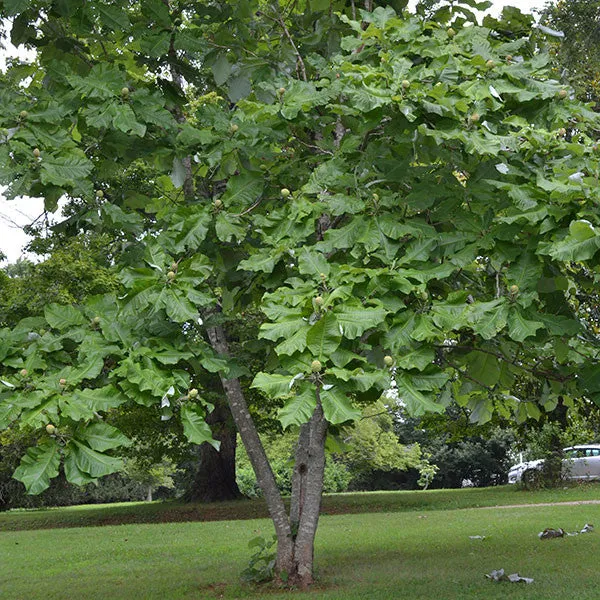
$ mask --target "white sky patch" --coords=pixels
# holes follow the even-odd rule
[[[542,9],[545,4],[545,0],[492,0],[492,7],[484,13],[479,11],[474,11],[480,16],[488,13],[494,16],[499,16],[504,6],[513,6],[519,8],[524,13],[530,13],[537,9]],[[410,10],[413,10],[418,0],[410,0],[408,6]]]
[[[36,220],[43,212],[43,200],[33,198],[23,198],[7,201],[4,196],[4,190],[0,187],[0,249],[8,258],[3,264],[15,262],[19,257],[24,256],[23,247],[28,243],[28,236],[23,232],[22,228]],[[524,12],[531,12],[535,9],[541,9],[544,5],[544,0],[494,0],[492,8],[488,12],[495,16],[499,15],[504,6],[515,6]],[[6,47],[4,51],[0,50],[0,69],[5,70],[7,56],[18,57],[25,60],[31,57],[22,46],[16,49],[9,41],[5,39],[4,43]],[[408,7],[413,8],[417,0],[411,0]]]
[[[8,258],[2,264],[13,263],[25,255],[23,248],[29,242],[29,237],[24,233],[23,228],[40,218],[44,211],[42,198],[19,198],[10,201],[5,198],[5,188],[0,186],[0,251]],[[12,57],[27,61],[33,60],[34,52],[28,50],[22,45],[18,47],[13,46],[8,39],[3,39],[4,48],[0,48],[0,70],[5,71],[7,58]],[[3,23],[3,28],[7,27],[7,23]]]
[[[38,198],[23,198],[12,201],[6,200],[3,196],[3,189],[0,189],[0,249],[6,256],[8,262],[12,263],[24,255],[23,248],[27,243],[29,238],[24,232],[22,228],[30,224],[38,218],[43,212],[43,200]]]

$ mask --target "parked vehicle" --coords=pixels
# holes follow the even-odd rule
[[[564,456],[562,463],[562,475],[565,480],[585,480],[600,479],[600,444],[595,445],[581,445],[569,447],[563,450]],[[538,460],[522,462],[511,467],[508,476],[508,483],[513,484],[521,481],[535,478],[541,470],[544,463],[543,459]]]

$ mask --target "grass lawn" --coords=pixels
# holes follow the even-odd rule
[[[0,531],[66,527],[74,527],[136,523],[157,523],[191,521],[212,521],[266,518],[268,514],[263,499],[209,504],[182,504],[174,502],[128,503],[94,505],[32,510],[16,510],[0,513]],[[394,512],[453,509],[518,504],[596,500],[600,499],[600,482],[547,490],[525,491],[514,486],[444,490],[352,493],[324,495],[322,513],[326,515],[374,512]]]
[[[239,574],[249,560],[248,540],[258,534],[271,535],[270,521],[262,519],[214,522],[187,522],[15,531],[3,531],[0,535],[0,599],[5,600],[101,600],[249,598],[254,600],[291,598],[348,599],[417,599],[456,600],[478,599],[597,600],[600,596],[600,572],[597,553],[599,531],[573,537],[540,541],[536,533],[547,527],[562,527],[569,531],[580,529],[586,523],[600,523],[600,504],[491,509],[461,509],[447,504],[446,510],[430,509],[445,494],[433,492],[429,503],[423,491],[424,511],[413,506],[402,512],[381,512],[323,515],[317,536],[316,561],[319,583],[311,592],[290,594],[268,588],[253,588],[239,583]],[[532,585],[490,582],[483,575],[500,568],[536,579]],[[559,500],[592,499],[586,490],[575,499],[573,490],[557,490]],[[470,497],[475,490],[459,490],[452,503],[458,504],[461,496]],[[14,512],[11,517],[26,517],[31,512]],[[471,540],[472,535],[486,535],[485,540]],[[522,493],[521,501],[538,496]],[[380,495],[360,494],[354,505],[364,496],[371,498]],[[45,512],[60,513],[63,508]],[[598,488],[592,488],[597,499]]]

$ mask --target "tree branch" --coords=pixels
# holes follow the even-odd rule
[[[260,13],[266,17],[278,23],[282,29],[284,33],[291,45],[297,60],[297,69],[300,71],[301,77],[305,82],[308,81],[306,69],[305,64],[301,55],[286,25],[282,16],[278,14],[276,18],[270,16],[264,13]]]
[[[447,349],[462,349],[472,351],[476,351],[491,355],[497,358],[533,375],[545,377],[554,381],[563,382],[571,380],[575,377],[574,375],[560,376],[550,371],[541,370],[524,364],[523,363],[505,356],[504,354],[485,349],[467,345],[452,345],[442,344],[435,346],[436,348]],[[443,357],[442,358],[447,362],[447,358]]]

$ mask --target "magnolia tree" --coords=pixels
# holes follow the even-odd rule
[[[570,90],[551,78],[541,40],[512,33],[508,21],[493,29],[476,26],[470,9],[488,5],[471,1],[424,16],[401,12],[406,2],[358,4],[324,0],[298,2],[159,0],[2,0],[0,12],[12,42],[36,49],[33,63],[9,62],[1,87],[0,179],[11,197],[42,196],[49,211],[66,197],[70,216],[61,226],[65,235],[87,229],[118,231],[124,242],[118,265],[123,292],[95,297],[80,305],[48,305],[43,318],[27,319],[1,333],[0,426],[34,429],[38,437],[14,475],[37,494],[63,469],[67,480],[81,485],[123,467],[117,450],[129,440],[109,422],[111,411],[132,402],[145,406],[159,418],[179,418],[191,442],[215,444],[205,418],[211,409],[202,382],[218,378],[268,505],[278,539],[276,573],[281,580],[305,587],[313,581],[313,544],[319,516],[327,432],[360,416],[362,408],[390,388],[410,412],[441,411],[453,400],[469,411],[473,421],[485,422],[494,412],[523,421],[581,396],[600,402],[599,340],[582,317],[572,291],[597,285],[599,277],[597,115],[571,98]],[[286,511],[245,399],[250,387],[278,408],[282,426],[298,432],[290,510]],[[246,319],[261,319],[258,339],[240,339],[237,328]]]

